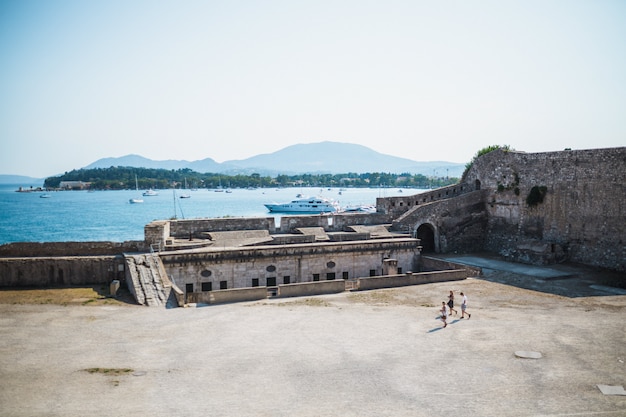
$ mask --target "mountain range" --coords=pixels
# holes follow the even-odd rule
[[[100,168],[108,168],[114,166],[156,168],[175,170],[187,168],[200,173],[219,173],[227,175],[248,175],[257,173],[263,176],[294,175],[307,173],[314,174],[329,174],[381,172],[399,174],[406,173],[430,176],[441,176],[460,177],[465,169],[465,164],[441,161],[421,162],[380,153],[362,145],[327,141],[315,143],[292,145],[272,153],[257,155],[243,160],[231,160],[219,163],[210,158],[193,161],[179,160],[154,160],[133,154],[120,157],[102,158],[84,167],[85,169]],[[34,178],[11,175],[0,175],[0,183],[33,183],[44,181]]]
[[[265,176],[309,174],[326,174],[381,172],[400,174],[405,173],[442,176],[460,177],[465,169],[465,164],[441,161],[420,162],[404,158],[383,154],[361,145],[327,141],[317,143],[292,145],[272,153],[259,155],[240,160],[231,160],[219,163],[210,158],[195,161],[177,160],[153,160],[137,155],[128,155],[120,157],[100,159],[85,167],[86,169],[119,166],[171,169],[182,169],[187,168],[200,173],[220,173],[228,175],[248,175],[255,173]]]

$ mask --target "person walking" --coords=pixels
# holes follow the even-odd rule
[[[460,294],[462,297],[462,302],[461,307],[462,315],[461,319],[463,319],[465,314],[467,313],[469,319],[471,318],[471,314],[466,312],[467,304],[468,304],[467,297],[462,291]]]
[[[450,314],[451,316],[453,311],[456,316],[458,314],[457,310],[454,309],[454,294],[452,290],[451,290],[449,295],[448,297],[449,299],[447,304],[450,310]]]
[[[448,317],[447,307],[445,301],[442,301],[442,307],[440,311],[441,313],[441,317],[442,321],[444,324],[443,328],[447,327],[447,315]]]

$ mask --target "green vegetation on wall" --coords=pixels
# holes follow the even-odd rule
[[[512,183],[506,184],[506,185],[498,181],[497,190],[498,192],[502,192],[512,190],[514,191],[515,195],[519,196],[520,192],[519,186],[520,178],[517,172],[515,172],[514,175],[514,180]]]
[[[478,158],[497,149],[501,149],[505,151],[509,151],[514,150],[508,145],[491,145],[486,147],[479,150],[474,156],[471,161],[466,164],[464,174],[463,172],[462,178],[467,173],[474,163]]]
[[[547,186],[533,186],[530,191],[526,199],[526,202],[529,207],[533,207],[543,202],[545,196],[547,192]]]

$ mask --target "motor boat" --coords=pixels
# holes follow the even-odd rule
[[[343,209],[344,214],[345,213],[376,213],[376,206],[372,205],[358,205],[356,206],[348,206]]]
[[[340,208],[338,202],[322,197],[306,197],[293,200],[291,202],[285,203],[264,204],[267,209],[271,212],[292,213],[330,213],[339,211]]]
[[[151,189],[150,189],[145,191],[141,194],[144,196],[157,196],[158,194],[159,193]]]

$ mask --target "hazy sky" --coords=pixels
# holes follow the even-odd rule
[[[362,144],[379,152],[420,161],[441,160],[465,163],[484,146],[498,144],[529,152],[626,146],[626,1],[591,0],[489,1],[303,0],[267,1],[0,0],[0,173],[45,177],[87,165],[99,158],[135,153],[155,160],[212,158],[219,162],[273,152],[290,145],[328,140]]]

